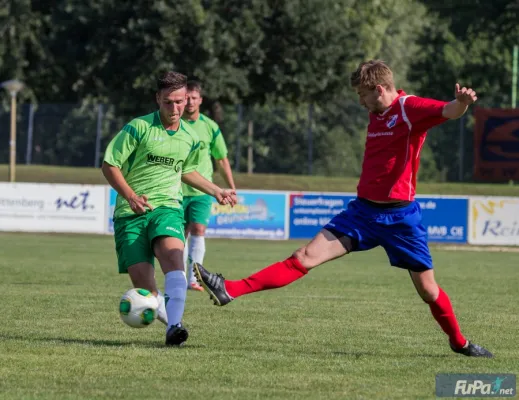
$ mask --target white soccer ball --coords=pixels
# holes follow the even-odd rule
[[[119,311],[122,321],[131,327],[136,328],[143,328],[148,326],[154,322],[157,317],[158,308],[159,306],[157,298],[148,290],[139,288],[132,288],[123,294],[119,303]]]

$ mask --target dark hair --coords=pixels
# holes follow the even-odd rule
[[[172,71],[168,71],[163,73],[158,77],[157,82],[157,91],[161,91],[163,89],[178,90],[187,86],[187,77],[183,74]]]
[[[197,91],[201,94],[199,95],[202,96],[202,86],[200,82],[195,80],[191,80],[187,82],[187,90],[190,91]]]

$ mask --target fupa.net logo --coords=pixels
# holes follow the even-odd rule
[[[497,377],[492,383],[486,383],[481,380],[475,380],[472,382],[465,380],[457,380],[454,395],[493,395],[497,394],[502,395],[513,395],[514,388],[509,388],[505,389],[501,387],[506,378]]]
[[[516,393],[516,375],[512,374],[438,374],[436,377],[436,395],[439,397],[475,397],[479,398],[490,397],[515,397]]]

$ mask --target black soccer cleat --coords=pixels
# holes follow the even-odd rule
[[[450,345],[451,349],[456,353],[457,353],[470,357],[494,358],[494,356],[491,352],[484,348],[476,344],[469,341],[467,346],[464,347],[460,349],[458,349],[454,348],[451,343]]]
[[[189,335],[187,329],[180,323],[170,327],[166,334],[166,343],[165,341],[166,346],[182,346],[187,339]]]
[[[234,300],[226,291],[224,283],[225,279],[221,274],[216,274],[208,272],[201,264],[195,262],[193,265],[193,269],[195,276],[198,281],[205,289],[209,294],[210,298],[214,301],[214,305],[223,306]]]

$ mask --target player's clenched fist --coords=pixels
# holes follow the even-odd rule
[[[219,204],[224,205],[230,204],[233,207],[238,202],[237,200],[236,191],[234,190],[222,189],[221,191],[217,193],[215,197]]]
[[[146,212],[146,208],[150,209],[148,210],[153,210],[153,208],[148,202],[148,196],[144,195],[139,196],[135,194],[135,195],[131,197],[128,201],[129,204],[133,212],[137,214],[142,214]]]

